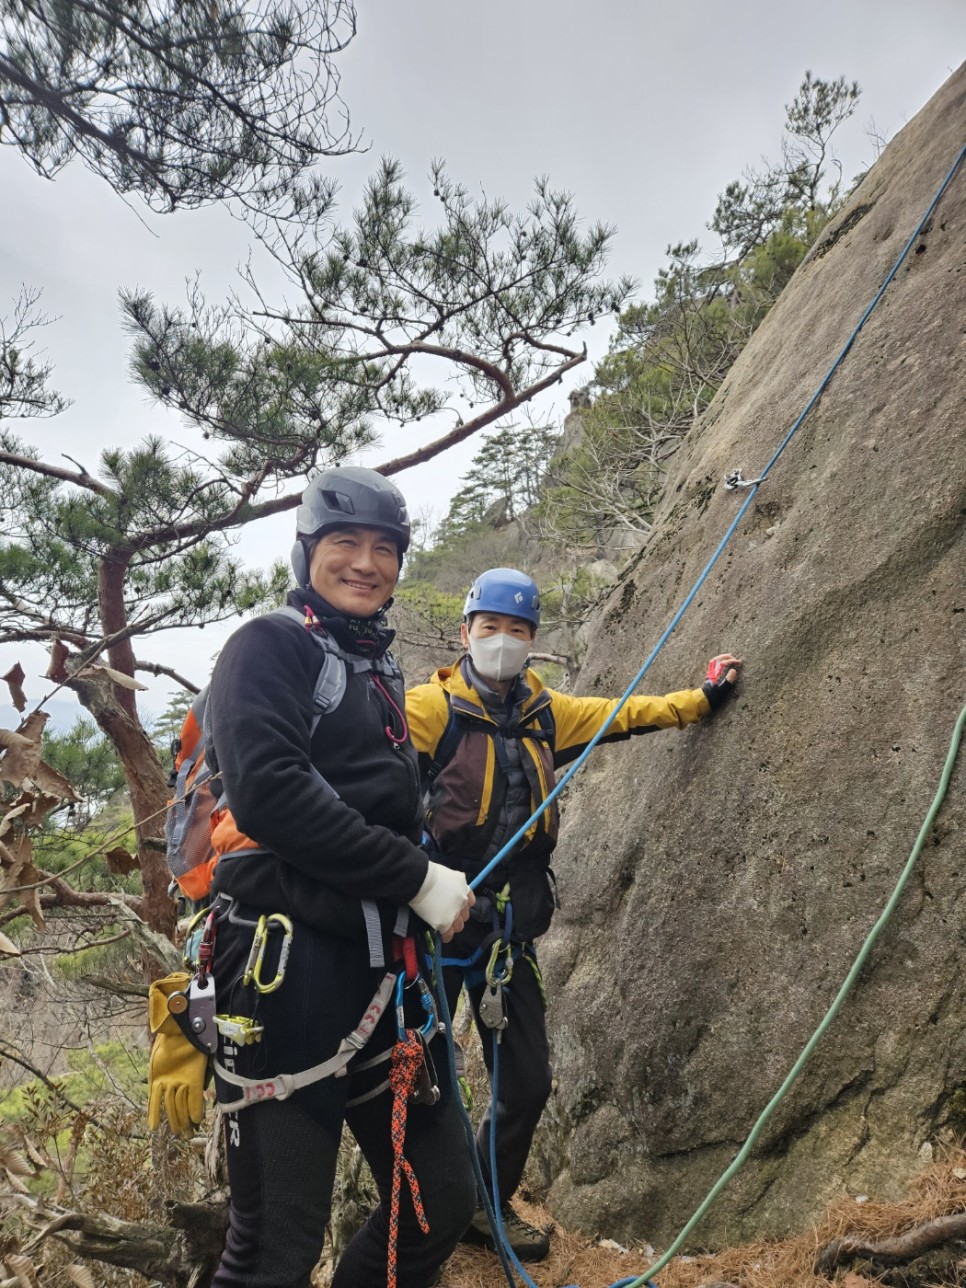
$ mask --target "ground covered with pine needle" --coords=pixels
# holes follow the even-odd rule
[[[864,1288],[875,1283],[899,1288],[963,1288],[966,1284],[966,1242],[956,1239],[943,1240],[923,1255],[889,1266],[867,1256],[850,1256],[828,1274],[815,1273],[816,1258],[836,1238],[875,1244],[924,1228],[921,1243],[935,1237],[941,1227],[932,1225],[942,1218],[966,1213],[966,1150],[952,1150],[916,1177],[902,1203],[890,1204],[844,1196],[830,1205],[822,1220],[800,1234],[781,1240],[742,1245],[702,1255],[677,1257],[655,1277],[658,1288],[847,1288]],[[526,1269],[537,1288],[604,1288],[640,1275],[660,1256],[645,1243],[622,1250],[610,1241],[596,1242],[554,1226],[549,1259]],[[508,1282],[496,1254],[462,1246],[446,1265],[440,1288],[500,1288]],[[523,1216],[534,1224],[551,1226],[551,1215],[536,1205],[515,1202]]]

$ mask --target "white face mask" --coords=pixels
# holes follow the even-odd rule
[[[470,636],[468,640],[468,650],[475,668],[483,678],[502,681],[513,678],[522,670],[531,649],[531,641],[501,633],[477,638]]]

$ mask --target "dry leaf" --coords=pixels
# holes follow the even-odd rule
[[[50,1166],[49,1160],[45,1158],[33,1144],[29,1137],[24,1136],[23,1140],[28,1156],[38,1169],[43,1170]]]
[[[22,907],[31,917],[39,930],[46,930],[46,923],[40,904],[40,885],[43,879],[40,871],[34,866],[32,856],[32,841],[29,835],[22,834],[15,845],[6,850],[13,860],[10,864],[4,863],[0,872],[0,907],[9,903],[15,894],[19,896]],[[34,887],[29,890],[22,887]]]
[[[22,905],[31,917],[38,930],[42,931],[46,930],[46,922],[40,903],[40,884],[43,879],[41,873],[32,863],[21,871],[21,883],[25,886],[30,886],[34,888],[20,891]]]
[[[19,949],[10,939],[0,932],[0,954],[8,956],[20,956],[21,953]]]
[[[0,837],[10,830],[13,820],[19,817],[32,808],[34,797],[29,793],[24,793],[10,809],[5,813],[0,821]]]
[[[18,817],[24,829],[39,826],[43,823],[45,815],[62,802],[61,796],[51,796],[41,792],[25,792],[0,821],[0,838],[10,830],[11,822]]]
[[[0,728],[0,747],[5,748],[14,748],[22,746],[33,746],[32,740],[18,732],[9,730],[4,728]]]
[[[80,798],[68,780],[56,770],[41,759],[41,748],[43,729],[49,717],[47,713],[38,710],[31,713],[16,732],[0,729],[0,745],[6,748],[0,767],[0,780],[5,780],[16,786],[36,786],[53,802],[64,800],[78,801]],[[47,804],[41,812],[46,813],[52,806]],[[9,811],[7,817],[13,816],[13,811]]]
[[[5,1258],[7,1265],[24,1288],[40,1288],[39,1282],[34,1264],[29,1258],[18,1254],[7,1254]],[[25,1192],[30,1192],[18,1184],[17,1188]]]
[[[15,732],[0,730],[0,744],[6,747],[0,766],[0,780],[4,780],[17,787],[33,781],[33,776],[41,761],[41,742],[43,726],[48,717],[46,713],[35,709]]]
[[[14,746],[8,747],[0,764],[0,778],[16,788],[33,782],[33,776],[40,763],[40,748],[23,738]]]
[[[38,707],[28,714],[18,727],[18,733],[40,746],[44,727],[50,718],[49,713]]]
[[[104,855],[109,871],[114,874],[127,875],[139,869],[138,858],[122,847],[115,847]]]
[[[21,883],[21,875],[28,866],[32,866],[32,843],[28,835],[22,835],[9,847],[4,847],[4,857],[0,869],[0,908],[9,902],[12,893]]]
[[[80,1288],[95,1288],[95,1284],[89,1269],[82,1265],[76,1264],[67,1267],[66,1273],[72,1282]]]
[[[10,691],[12,703],[17,711],[21,712],[25,710],[27,705],[27,700],[22,688],[25,677],[25,673],[18,661],[2,678],[7,682]]]
[[[22,1177],[33,1175],[33,1170],[19,1152],[5,1143],[0,1142],[0,1164],[5,1170]]]
[[[839,1288],[869,1288],[878,1281],[863,1276],[852,1272],[848,1272],[840,1282]]]
[[[46,673],[46,677],[58,682],[66,681],[69,677],[65,665],[65,661],[70,652],[67,646],[60,640],[55,640],[50,649],[50,662]]]
[[[84,667],[76,673],[76,678],[99,678],[99,675],[106,675],[121,687],[133,690],[147,690],[147,686],[128,675],[104,664],[96,664],[92,663]]]
[[[41,760],[35,771],[33,780],[43,793],[54,800],[80,801],[80,797],[67,779],[51,766]]]

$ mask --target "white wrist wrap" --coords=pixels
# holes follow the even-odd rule
[[[464,874],[430,860],[425,880],[418,893],[410,902],[410,907],[428,924],[438,932],[447,931],[462,910],[469,896],[469,888]]]

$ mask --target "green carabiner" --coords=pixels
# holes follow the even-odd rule
[[[499,984],[503,985],[509,983],[513,972],[512,944],[507,942],[504,950],[505,958],[503,965],[503,973],[497,975],[497,965],[503,942],[502,940],[497,940],[494,944],[485,972],[486,983],[492,988]]]
[[[253,984],[258,992],[263,994],[271,993],[280,987],[284,978],[293,935],[292,921],[284,914],[274,913],[260,916],[254,934],[251,948],[242,979],[243,985]],[[283,937],[278,964],[274,978],[269,983],[262,980],[261,975],[266,947],[273,924],[282,927]]]

